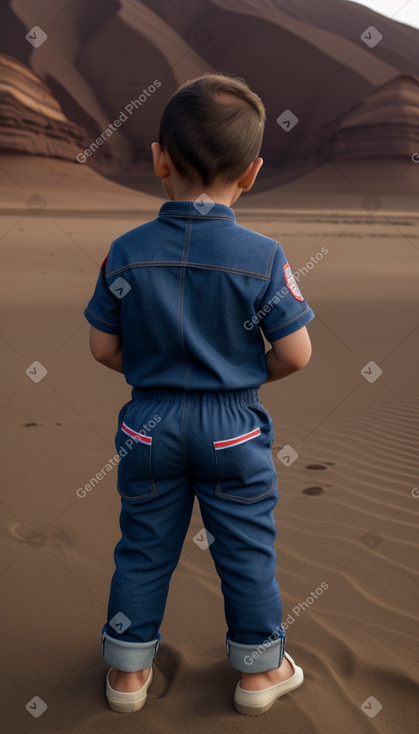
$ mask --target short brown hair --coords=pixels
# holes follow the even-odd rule
[[[241,78],[219,74],[206,74],[182,85],[170,98],[163,113],[160,125],[159,142],[162,148],[167,152],[179,174],[191,183],[199,176],[203,184],[207,186],[220,179],[228,183],[236,180],[259,155],[266,121],[266,111],[262,101]]]

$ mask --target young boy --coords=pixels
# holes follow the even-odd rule
[[[168,197],[157,218],[115,239],[100,271],[96,289],[84,314],[91,325],[90,347],[95,360],[125,375],[133,397],[120,411],[115,443],[119,454],[118,489],[121,499],[121,538],[115,549],[116,568],[111,584],[107,622],[102,629],[102,655],[111,667],[106,677],[106,696],[111,709],[122,712],[137,711],[144,705],[151,680],[170,580],[177,565],[197,495],[212,557],[221,580],[227,629],[226,645],[231,664],[242,674],[233,698],[237,711],[256,715],[267,711],[278,697],[302,684],[303,672],[286,652],[280,593],[275,576],[276,565],[274,507],[279,497],[272,455],[273,423],[259,399],[258,389],[263,383],[280,379],[305,366],[312,355],[306,325],[315,315],[302,297],[280,244],[237,224],[231,207],[243,191],[250,190],[264,161],[259,156],[266,118],[265,106],[242,79],[210,73],[183,85],[169,100],[162,116],[159,141],[152,144],[155,174],[161,179]],[[262,332],[272,347],[266,354]]]

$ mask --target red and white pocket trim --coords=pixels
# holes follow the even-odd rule
[[[147,445],[151,445],[152,441],[152,437],[143,434],[135,431],[123,422],[121,428],[124,433],[132,438],[136,441]]]
[[[258,436],[261,432],[260,427],[250,432],[231,438],[219,441],[213,442],[215,450],[225,449],[229,447],[238,445],[248,441]]]

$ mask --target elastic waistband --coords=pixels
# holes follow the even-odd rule
[[[140,388],[134,387],[132,390],[132,400],[152,400],[176,402],[190,402],[205,404],[209,404],[248,405],[260,406],[260,401],[259,392],[257,388],[248,388],[237,390],[223,390],[217,391],[213,390],[203,391],[196,390],[188,391],[168,389]]]

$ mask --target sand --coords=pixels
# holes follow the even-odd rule
[[[419,396],[417,377],[419,218],[406,194],[370,188],[364,166],[352,167],[352,186],[339,186],[325,167],[292,184],[266,192],[263,186],[236,206],[238,222],[280,240],[299,279],[300,288],[317,315],[309,326],[314,356],[304,370],[280,382],[263,387],[260,394],[275,423],[274,457],[281,497],[276,508],[278,568],[287,632],[287,650],[304,669],[306,682],[257,720],[234,712],[231,698],[239,676],[224,653],[225,624],[220,584],[209,554],[192,541],[203,525],[197,503],[178,567],[173,575],[153,681],[144,710],[126,716],[109,711],[104,696],[105,664],[100,655],[100,629],[105,620],[114,546],[119,537],[116,469],[108,473],[84,498],[76,494],[112,457],[117,412],[131,392],[123,377],[99,365],[90,356],[83,310],[93,289],[99,267],[113,237],[155,216],[163,199],[114,185],[87,169],[58,161],[11,156],[0,159],[3,210],[0,218],[3,386],[0,416],[4,431],[1,496],[2,691],[2,730],[8,734],[25,732],[95,734],[142,731],[148,734],[234,732],[321,734],[408,733],[417,731],[418,623],[417,522],[419,503],[417,447]],[[25,372],[37,360],[48,372],[37,384]],[[276,455],[289,444],[299,456],[287,467]],[[381,202],[380,209],[361,205],[372,189]],[[308,264],[323,248],[329,250],[311,269]],[[419,168],[410,161],[405,185]],[[43,709],[37,695],[48,707],[37,720],[30,713]]]

